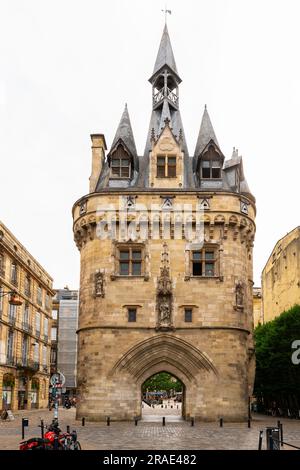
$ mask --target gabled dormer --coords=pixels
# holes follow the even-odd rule
[[[170,120],[166,117],[163,128],[159,136],[155,136],[153,129],[152,140],[152,149],[149,158],[149,186],[155,188],[182,188],[184,180],[184,155],[181,148],[181,136],[178,138],[174,135],[170,126]]]
[[[225,158],[220,148],[212,125],[210,119],[206,106],[205,108],[196,145],[193,164],[195,180],[198,187],[205,188],[222,188],[222,170]]]
[[[128,110],[126,105],[113,141],[110,151],[107,156],[109,179],[109,187],[129,187],[136,177],[138,170],[139,163],[134,139],[129,116]]]

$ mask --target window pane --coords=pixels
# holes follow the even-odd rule
[[[141,275],[141,262],[133,262],[132,265],[132,275]]]
[[[202,161],[202,168],[210,168],[210,162],[208,161]]]
[[[120,175],[120,168],[118,167],[114,167],[116,168],[112,168],[112,175],[115,176],[119,177]]]
[[[174,166],[168,166],[168,177],[176,177],[176,165]]]
[[[202,177],[205,178],[210,178],[210,168],[202,168]]]
[[[116,167],[120,166],[120,159],[116,158],[113,158],[112,161],[112,166],[114,167],[118,166]]]
[[[176,157],[168,157],[168,165],[176,166]]]
[[[192,322],[192,309],[185,309],[185,322]]]
[[[193,260],[201,260],[201,252],[193,252]]]
[[[157,165],[160,166],[165,166],[165,157],[157,157]]]
[[[205,254],[205,259],[208,260],[213,260],[214,258],[214,252],[210,252],[206,251]]]
[[[216,160],[218,161],[212,161],[212,167],[219,168],[220,168],[221,164],[220,165],[220,161]]]
[[[202,276],[202,263],[200,262],[193,262],[193,276]]]
[[[214,276],[214,264],[212,263],[205,263],[205,276]]]
[[[127,262],[120,262],[120,274],[123,275],[129,275],[129,263]]]
[[[120,251],[120,259],[123,260],[129,260],[129,250],[127,251]]]
[[[124,167],[122,168],[121,169],[121,177],[129,177],[129,167]]]
[[[136,250],[132,252],[132,259],[135,260],[140,260],[141,258],[141,252],[140,250]]]
[[[136,322],[136,309],[128,309],[128,321],[131,322]]]
[[[157,169],[157,177],[162,178],[166,177],[165,176],[165,167],[163,166],[158,166]]]
[[[220,178],[221,173],[220,168],[212,168],[212,178]]]
[[[124,167],[128,167],[129,165],[129,160],[127,159],[121,159],[121,166]]]

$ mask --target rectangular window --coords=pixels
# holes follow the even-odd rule
[[[51,329],[51,341],[56,341],[57,339],[57,328],[53,327]]]
[[[160,178],[172,177],[176,177],[176,157],[174,156],[157,156],[157,177]]]
[[[48,318],[44,317],[44,337],[48,338]]]
[[[38,343],[34,343],[34,362],[39,363],[39,345]]]
[[[185,308],[184,312],[185,316],[185,322],[192,322],[192,309],[190,308]]]
[[[0,276],[4,276],[5,275],[5,271],[4,267],[5,269],[4,262],[4,255],[2,254],[0,254]]]
[[[119,274],[126,276],[132,275],[133,276],[142,276],[142,250],[138,248],[131,247],[126,249],[124,248],[120,248],[119,253]]]
[[[41,317],[39,312],[36,312],[35,321],[35,328],[36,336],[40,337],[41,325]]]
[[[116,156],[112,158],[111,165],[111,173],[112,177],[119,178],[129,178],[130,176],[130,158],[124,158]]]
[[[11,282],[15,285],[19,284],[18,283],[18,270],[17,266],[15,262],[14,261],[11,265]]]
[[[17,306],[15,305],[11,305],[10,303],[9,308],[9,322],[14,324],[16,320],[17,312]]]
[[[38,286],[37,289],[37,303],[40,305],[42,305],[42,290],[41,286]]]
[[[43,354],[42,356],[43,366],[46,366],[47,364],[47,347],[45,346],[43,346]]]
[[[52,310],[52,318],[53,320],[57,320],[57,310]]]
[[[31,281],[29,276],[27,275],[26,274],[24,285],[24,292],[27,297],[30,297],[31,291]]]
[[[192,251],[192,270],[193,276],[212,277],[216,276],[216,250],[211,248],[204,248],[200,251]]]
[[[219,161],[202,161],[202,178],[207,179],[220,179],[221,177],[221,166]]]
[[[2,313],[3,309],[3,288],[4,287],[0,286],[0,314]]]
[[[7,347],[7,358],[10,363],[13,359],[13,355],[14,337],[14,331],[11,329],[10,329],[8,334]]]
[[[129,308],[128,311],[128,322],[136,322],[137,311],[136,308]]]

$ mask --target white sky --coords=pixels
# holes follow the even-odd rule
[[[88,180],[91,168],[90,133],[104,133],[109,147],[124,107],[127,102],[139,155],[143,153],[151,111],[151,86],[147,81],[152,72],[164,24],[164,1],[118,0],[0,0],[0,146],[1,166],[0,181],[1,219],[53,277],[55,287],[77,288],[79,283],[79,253],[73,241],[71,209],[74,202],[88,192]],[[300,72],[299,57],[300,35],[300,0],[169,0],[168,26],[178,70],[183,81],[180,87],[180,107],[189,150],[193,155],[204,106],[206,102],[220,146],[228,159],[235,145],[244,157],[244,167],[249,186],[257,200],[257,232],[255,246],[255,285],[260,284],[260,273],[276,241],[299,224],[299,183]]]

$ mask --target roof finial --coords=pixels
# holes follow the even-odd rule
[[[160,10],[165,13],[165,25],[167,25],[167,15],[168,13],[171,14],[171,10],[169,10],[168,11],[167,6],[165,3],[165,8],[164,10]]]
[[[207,104],[205,104],[205,110],[207,110]]]

